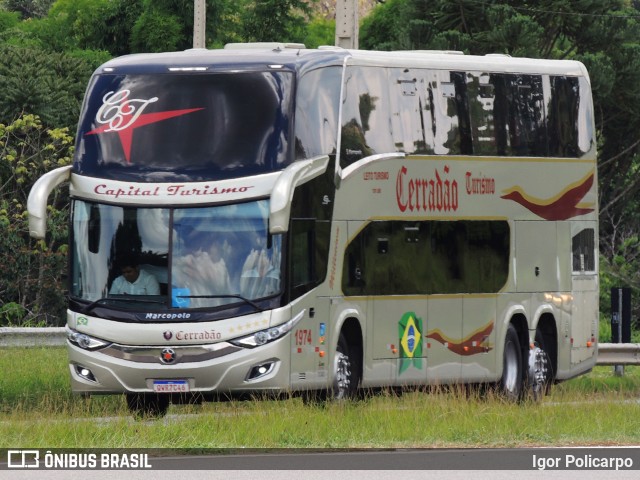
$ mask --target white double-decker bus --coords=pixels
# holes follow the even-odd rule
[[[465,383],[493,384],[511,399],[544,392],[550,384],[590,371],[597,358],[598,312],[598,231],[596,145],[589,77],[582,63],[422,51],[374,52],[280,44],[232,44],[224,49],[124,56],[100,66],[89,83],[79,123],[73,165],[48,172],[33,187],[28,203],[33,237],[45,236],[47,196],[60,183],[69,182],[71,204],[68,327],[69,363],[73,392],[85,394],[126,393],[132,411],[163,414],[171,401],[258,393],[325,392],[338,398],[355,395],[358,389]]]

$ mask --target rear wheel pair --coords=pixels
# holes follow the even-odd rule
[[[521,401],[529,392],[534,400],[539,400],[549,391],[552,378],[551,368],[548,355],[545,351],[543,337],[538,331],[534,347],[529,351],[528,360],[528,365],[524,365],[524,357],[516,329],[513,325],[509,325],[505,339],[505,344],[503,356],[503,372],[500,383],[500,393],[509,401]]]
[[[535,344],[529,353],[529,363],[528,380],[534,400],[539,400],[550,391],[553,375],[551,363],[549,359],[549,354],[545,345],[544,336],[537,330],[535,338]]]

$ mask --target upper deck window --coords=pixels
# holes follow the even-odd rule
[[[580,158],[591,151],[595,144],[592,106],[586,78],[543,74],[498,73],[441,69],[353,66],[348,68],[345,78],[345,98],[342,115],[341,164],[343,168],[367,156],[392,152],[404,152],[409,154],[520,157],[557,157]]]
[[[259,174],[283,169],[290,161],[290,138],[293,82],[293,73],[281,72],[244,72],[207,74],[97,75],[90,84],[79,127],[74,171],[83,175],[137,181],[205,181]]]
[[[295,125],[296,137],[296,159],[310,158],[318,155],[335,154],[337,145],[339,101],[341,76],[341,68],[333,66],[311,71],[300,77],[297,84]]]

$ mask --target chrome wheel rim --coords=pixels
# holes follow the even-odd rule
[[[350,378],[350,361],[348,356],[338,351],[335,356],[334,363],[334,397],[338,399],[347,398],[351,381]]]

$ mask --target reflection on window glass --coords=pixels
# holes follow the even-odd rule
[[[391,126],[395,150],[410,153],[433,153],[432,142],[430,104],[427,92],[427,79],[424,74],[425,70],[394,69],[389,72],[390,80],[392,117]]]
[[[291,212],[291,221],[289,237],[290,266],[291,272],[290,281],[288,286],[291,299],[297,298],[312,289],[323,281],[327,275],[331,225],[331,221],[333,213],[333,203],[325,201],[326,193],[334,189],[332,173],[334,169],[331,161],[329,167],[324,174],[317,177],[310,181],[296,187],[293,197]]]
[[[325,154],[335,154],[337,146],[339,99],[340,92],[341,69],[336,67],[314,70],[303,75],[298,82],[295,120],[296,134],[296,159],[303,159]]]
[[[491,76],[496,96],[494,106],[494,114],[497,150],[498,155],[517,156],[546,156],[546,127],[544,123],[544,107],[541,76],[496,74]]]
[[[578,123],[580,103],[580,94],[579,81],[576,77],[552,76],[550,80],[551,86],[551,97],[548,103],[549,143],[550,155],[562,157],[575,157],[579,155]]]
[[[175,306],[208,307],[237,302],[228,295],[240,295],[249,299],[257,299],[278,293],[280,289],[281,235],[269,239],[267,222],[268,214],[268,201],[260,201],[227,206],[192,209],[179,209],[175,211],[173,229],[172,282],[172,300]]]
[[[388,77],[386,69],[367,67],[353,67],[348,69],[345,81],[346,97],[343,107],[342,122],[341,167],[344,167],[362,158],[379,153],[394,152],[395,148],[389,123],[392,109],[388,87]]]
[[[496,129],[494,115],[495,93],[495,89],[488,74],[482,74],[478,75],[471,73],[467,73],[467,88],[471,121],[472,150],[475,155],[497,155],[496,134]]]
[[[353,239],[346,249],[342,283],[344,294],[351,295],[443,294],[448,293],[490,293],[499,291],[507,280],[509,260],[509,227],[506,221],[378,221],[372,222]]]
[[[457,94],[456,89],[456,84],[452,79],[452,74],[448,71],[435,71],[434,76],[435,80],[432,84],[432,91],[434,106],[433,120],[434,124],[435,143],[434,148],[436,154],[456,154],[460,153],[460,123],[459,119],[460,107],[460,98]]]
[[[292,247],[291,253],[292,257],[292,263],[291,267],[292,275],[291,281],[293,290],[305,286],[313,282],[312,251],[313,247],[314,221],[292,221],[291,243]]]
[[[128,263],[137,263],[143,277],[147,274],[153,275],[158,282],[166,285],[168,273],[167,268],[169,219],[168,210],[148,208],[138,209],[95,204],[74,200],[73,205],[72,231],[73,243],[71,294],[85,300],[94,301],[107,296],[114,282],[122,273],[122,258],[129,257]],[[139,292],[135,287],[129,287],[128,293]]]
[[[369,155],[401,151],[416,154],[509,156],[518,157],[540,156],[579,157],[591,149],[594,141],[592,107],[588,95],[589,87],[586,80],[579,77],[397,68],[353,67],[348,69],[343,117],[341,163],[343,167]]]
[[[595,272],[595,257],[596,253],[595,246],[595,230],[592,228],[586,228],[572,237],[572,258],[573,272]]]
[[[146,294],[161,297],[156,303],[129,305],[129,308],[145,309],[210,307],[239,302],[230,294],[254,300],[280,292],[281,266],[281,235],[269,237],[267,228],[268,200],[228,206],[181,209],[134,208],[93,204],[74,199],[72,224],[73,234],[71,277],[71,294],[78,299],[92,301],[109,298],[111,294],[140,294],[142,287],[115,288],[113,283],[133,265],[124,265],[122,261],[127,257],[127,264],[136,263],[144,277],[153,276],[146,289]],[[157,282],[159,289],[148,287]],[[126,304],[113,304],[126,309]],[[169,238],[173,247],[169,250]]]
[[[471,141],[473,154],[478,155],[564,157],[579,157],[589,151],[593,144],[593,119],[590,100],[583,92],[589,92],[589,86],[584,78],[545,75],[495,74],[467,72],[466,87],[469,105]]]

